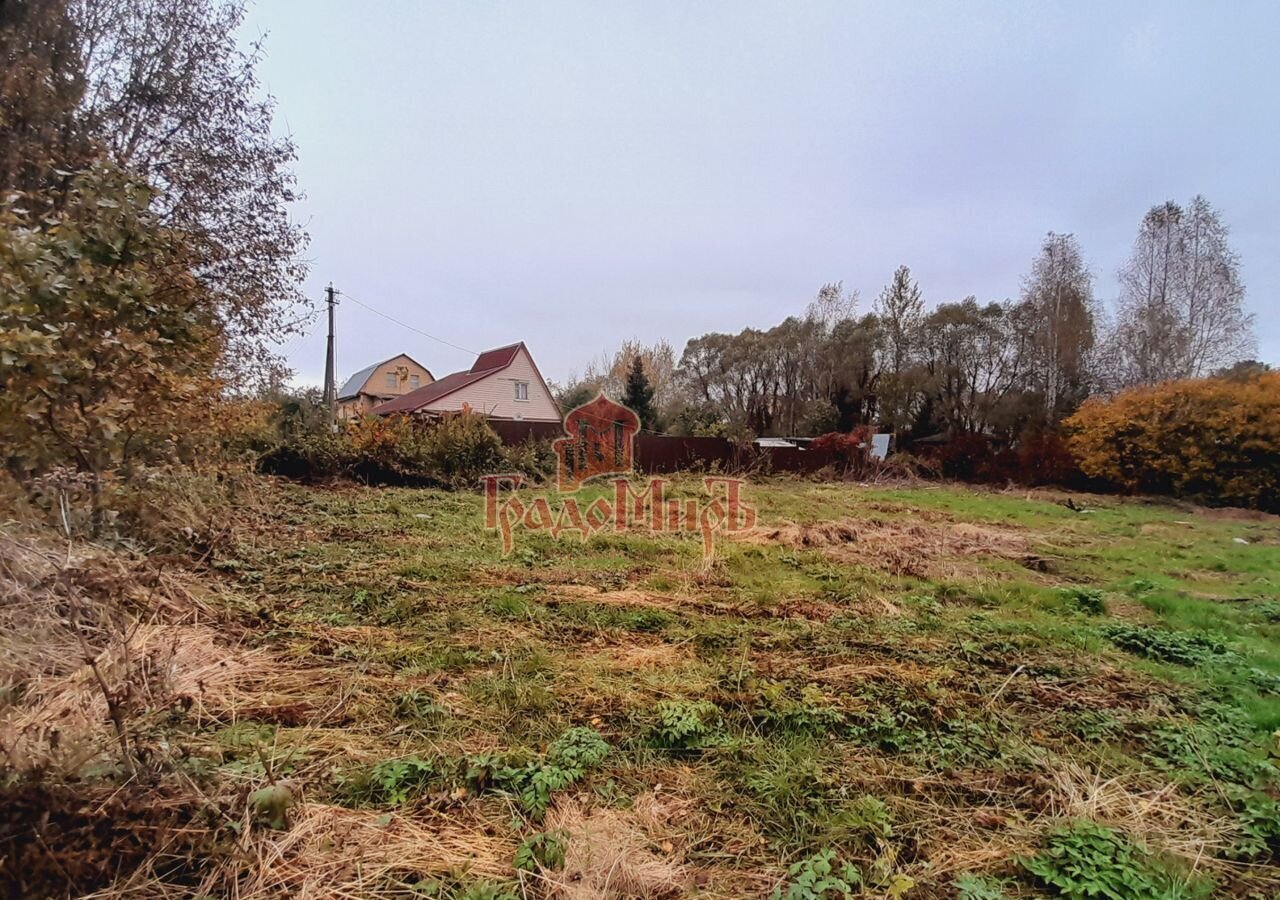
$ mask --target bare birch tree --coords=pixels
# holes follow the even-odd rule
[[[1244,287],[1240,280],[1238,258],[1228,244],[1228,230],[1217,211],[1201,196],[1196,196],[1185,209],[1172,201],[1152,208],[1144,217],[1131,257],[1120,271],[1121,290],[1116,327],[1111,337],[1118,386],[1202,376],[1247,357],[1254,350],[1253,317],[1244,310]]]
[[[1074,235],[1049,232],[1023,286],[1024,322],[1030,330],[1027,387],[1042,397],[1042,417],[1045,422],[1053,423],[1070,414],[1089,393],[1091,378],[1091,360],[1096,338],[1096,313],[1092,290],[1092,279]]]

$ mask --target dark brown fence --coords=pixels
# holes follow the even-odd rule
[[[720,437],[680,437],[640,432],[634,440],[635,470],[644,474],[662,474],[680,471],[716,469],[723,472],[740,472],[748,469],[779,472],[813,473],[839,462],[832,451],[792,448],[759,448],[752,445],[741,445]],[[505,444],[513,444],[554,439],[565,435],[559,423],[538,422],[490,419],[490,424]]]
[[[640,432],[634,439],[634,463],[637,470],[646,474],[656,474],[716,466],[725,471],[741,468],[743,461],[736,445],[727,439],[714,437],[677,437]]]
[[[554,439],[565,435],[560,422],[531,421],[500,419],[489,419],[488,424],[497,434],[504,444],[513,445]]]

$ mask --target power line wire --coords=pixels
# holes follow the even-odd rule
[[[420,329],[381,311],[345,292],[340,292],[341,296],[352,301],[369,311],[400,326],[439,343],[474,356],[480,355],[477,351],[461,346]]]

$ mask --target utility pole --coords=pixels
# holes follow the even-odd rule
[[[338,293],[330,282],[326,289],[326,302],[328,306],[328,329],[324,392],[324,403],[328,411],[331,429],[336,427],[336,396],[335,373],[335,317],[336,297]]]

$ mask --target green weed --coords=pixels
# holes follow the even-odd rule
[[[541,820],[550,804],[553,794],[577,782],[590,770],[600,765],[609,754],[610,747],[597,732],[589,728],[579,727],[570,729],[552,742],[543,758],[523,761],[500,755],[480,755],[467,758],[465,781],[477,793],[487,790],[500,790],[515,797],[524,811],[535,821]]]
[[[831,900],[835,898],[852,898],[862,885],[861,871],[851,862],[840,860],[833,849],[823,849],[812,856],[794,864],[789,868],[787,885],[776,887],[772,895],[772,900]]]
[[[651,728],[653,739],[658,746],[668,749],[685,750],[699,749],[707,745],[719,731],[720,712],[713,702],[705,700],[692,701],[661,701],[654,709],[654,722]]]
[[[1006,881],[988,876],[970,875],[962,875],[952,883],[957,892],[957,900],[1007,900]]]
[[[1110,828],[1087,821],[1079,821],[1052,832],[1048,837],[1045,849],[1033,857],[1021,860],[1022,867],[1035,878],[1039,886],[1059,896],[1076,900],[1091,900],[1095,898],[1112,898],[1116,900],[1169,900],[1173,898],[1194,896],[1192,891],[1149,855],[1131,844],[1123,835]]]
[[[566,847],[564,834],[557,832],[541,832],[528,836],[520,842],[514,855],[513,866],[517,871],[535,872],[541,869],[558,869],[564,865]]]
[[[1102,633],[1118,647],[1141,657],[1191,667],[1224,657],[1228,652],[1224,644],[1219,640],[1198,634],[1166,631],[1154,628],[1116,624],[1104,627]]]
[[[434,701],[430,696],[416,689],[412,689],[393,696],[391,703],[391,711],[396,718],[418,723],[425,723],[434,722],[448,716],[448,710]]]
[[[819,687],[813,684],[805,685],[796,698],[787,683],[766,681],[759,690],[759,701],[751,717],[767,729],[803,734],[830,732],[844,724],[844,713],[834,706]]]
[[[344,777],[340,782],[341,798],[354,805],[377,805],[398,806],[425,791],[437,773],[437,765],[432,761],[412,756],[400,759],[384,760],[367,769]]]

